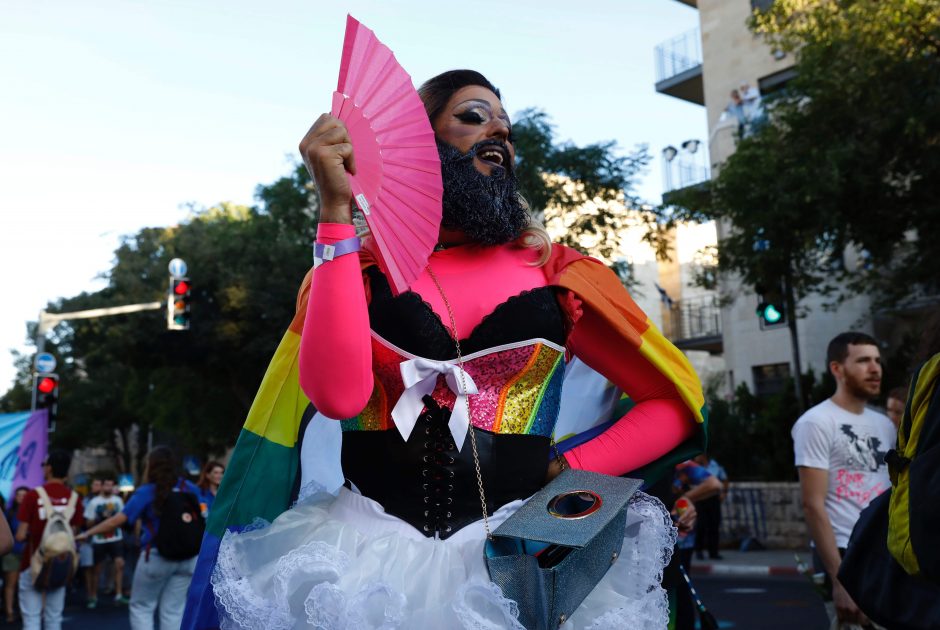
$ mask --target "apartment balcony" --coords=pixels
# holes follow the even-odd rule
[[[664,194],[708,181],[712,177],[708,161],[708,152],[701,141],[696,139],[690,139],[681,143],[678,148],[672,145],[666,146],[662,151],[663,187]]]
[[[685,350],[700,350],[719,355],[723,351],[721,317],[720,307],[715,296],[703,296],[674,302],[664,315],[663,330],[664,334],[677,348]]]
[[[704,92],[702,70],[701,36],[698,28],[696,28],[659,45],[655,48],[656,80],[655,88],[657,92],[675,97],[699,105],[704,105]]]

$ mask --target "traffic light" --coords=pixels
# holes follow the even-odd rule
[[[761,285],[755,287],[758,298],[758,305],[756,311],[756,315],[758,316],[761,329],[776,328],[787,324],[787,312],[782,290],[768,289]]]
[[[51,373],[34,375],[34,394],[36,403],[35,409],[49,409],[49,422],[51,427],[55,419],[57,413],[59,386],[59,378],[57,374]]]
[[[190,326],[190,314],[191,308],[190,304],[192,287],[189,278],[170,278],[170,288],[167,300],[167,326],[168,330],[189,330]]]

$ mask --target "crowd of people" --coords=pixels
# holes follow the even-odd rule
[[[142,485],[133,490],[119,491],[114,476],[107,474],[95,476],[86,488],[73,488],[68,480],[72,458],[69,452],[52,448],[43,462],[45,483],[36,488],[17,487],[4,511],[11,535],[9,549],[2,555],[5,620],[12,624],[20,617],[25,630],[59,630],[68,590],[90,610],[99,606],[99,594],[113,595],[113,606],[128,606],[132,629],[154,628],[154,612],[159,610],[160,628],[178,628],[196,554],[187,559],[165,561],[153,541],[161,529],[160,517],[167,514],[168,497],[175,493],[192,495],[192,520],[201,528],[211,508],[225,469],[223,463],[209,460],[194,484],[179,469],[173,451],[161,445],[147,455]],[[72,529],[59,543],[46,530],[58,519],[47,517],[47,499],[54,513],[61,514]],[[4,551],[4,531],[0,527],[0,551]]]

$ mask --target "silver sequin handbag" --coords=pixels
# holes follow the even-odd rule
[[[486,541],[485,554],[491,580],[501,588],[504,595],[519,605],[521,623],[529,630],[545,630],[557,628],[565,622],[603,577],[618,557],[623,543],[628,501],[641,486],[642,481],[570,469],[565,470],[498,527]]]

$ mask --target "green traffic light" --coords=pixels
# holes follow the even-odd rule
[[[768,304],[763,310],[761,316],[767,324],[774,324],[780,322],[782,318],[782,313],[772,304]]]

